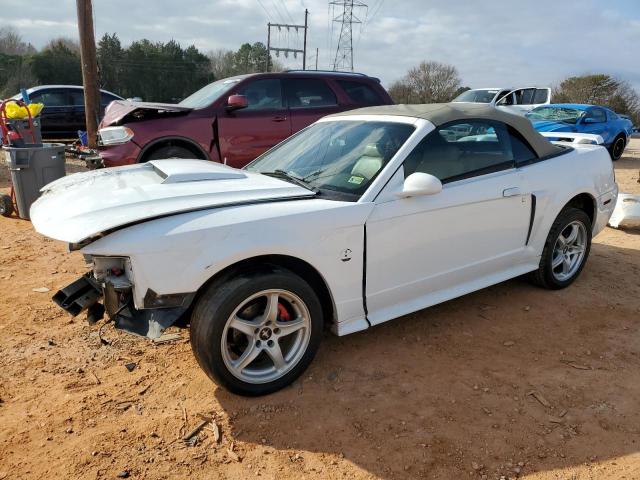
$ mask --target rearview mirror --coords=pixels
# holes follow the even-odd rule
[[[434,176],[430,174],[420,172],[416,172],[407,177],[404,182],[402,191],[398,192],[397,196],[404,198],[426,195],[433,195],[442,191],[442,184],[440,180]]]
[[[236,110],[248,107],[248,101],[246,96],[242,95],[232,95],[228,97],[227,106],[227,110]]]

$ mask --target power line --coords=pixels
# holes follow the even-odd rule
[[[289,19],[289,21],[294,22],[294,20],[289,11],[284,0],[280,0],[280,2],[283,7],[285,12]]]
[[[270,20],[271,20],[271,17],[268,11],[265,7],[261,0],[257,0],[261,7],[264,11],[267,16],[267,19]]]

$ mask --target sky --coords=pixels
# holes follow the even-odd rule
[[[570,75],[605,73],[627,80],[640,92],[640,0],[425,0],[368,0],[368,8],[356,8],[356,15],[363,23],[353,25],[354,53],[354,70],[381,78],[386,87],[403,76],[407,70],[426,59],[452,64],[458,69],[463,85],[473,88],[496,87],[551,86]],[[261,41],[266,43],[267,23],[304,23],[304,9],[309,9],[308,63],[315,68],[315,48],[319,49],[319,69],[332,69],[341,24],[331,22],[331,18],[340,13],[339,7],[330,7],[327,0],[93,0],[96,38],[106,33],[117,33],[124,45],[142,37],[157,41],[177,40],[184,46],[193,44],[201,50],[237,49],[241,43]],[[77,38],[76,0],[0,0],[0,26],[13,25],[25,39],[38,48],[57,35]],[[274,33],[274,43],[291,48],[302,48],[302,31],[288,35]],[[279,57],[289,68],[301,68],[301,59]]]

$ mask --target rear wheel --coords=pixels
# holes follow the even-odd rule
[[[618,160],[622,155],[624,151],[626,145],[626,141],[624,135],[619,135],[612,144],[609,149],[610,155],[613,161]]]
[[[0,195],[0,215],[7,217],[11,216],[14,210],[14,205],[11,196],[7,195]]]
[[[239,275],[210,285],[195,306],[191,321],[190,338],[193,352],[200,365],[210,378],[234,393],[250,396],[272,393],[290,384],[305,370],[315,355],[321,339],[323,322],[320,301],[310,286],[300,277],[287,270],[274,269],[258,273]]]
[[[530,279],[537,285],[550,289],[560,289],[568,286],[579,276],[586,262],[590,251],[592,226],[589,218],[585,212],[579,209],[570,207],[562,211],[553,224],[547,238],[538,269],[530,274]]]

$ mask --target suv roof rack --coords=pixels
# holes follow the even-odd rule
[[[380,79],[376,77],[372,77],[366,74],[357,72],[336,71],[332,70],[311,70],[289,69],[291,70],[286,70],[281,73],[307,73],[332,74],[348,76],[355,76],[368,78],[381,83]]]
[[[318,70],[312,69],[314,70],[289,69],[291,70],[286,70],[283,72],[290,73],[327,73],[334,74],[351,75],[369,77],[366,74],[357,72],[333,71],[335,70]]]

